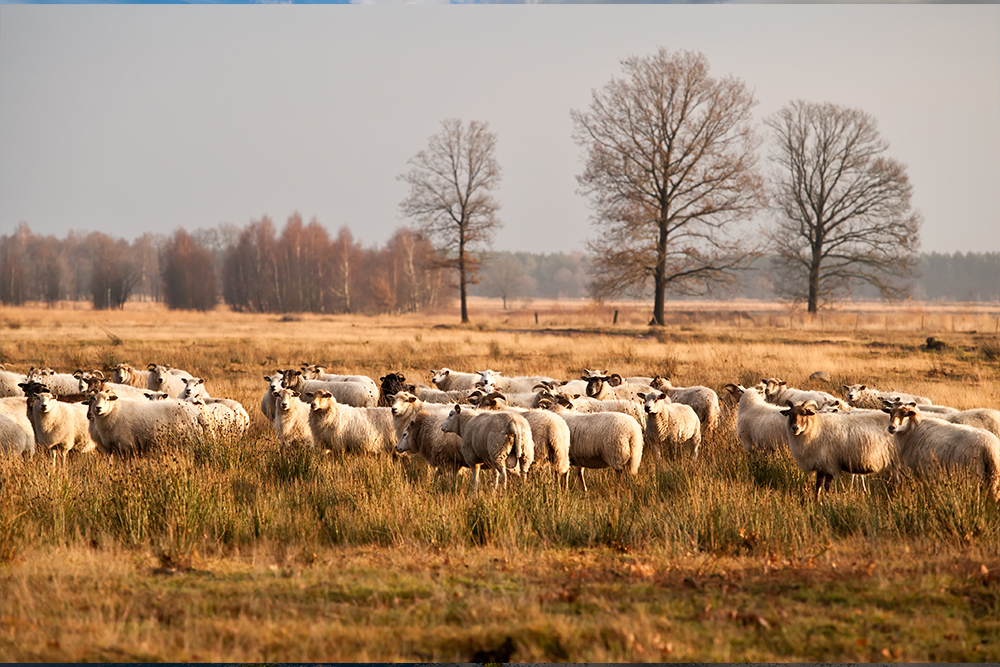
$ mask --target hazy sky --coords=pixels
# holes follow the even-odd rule
[[[734,74],[756,91],[759,120],[796,98],[863,108],[877,118],[891,156],[908,165],[916,207],[924,215],[923,251],[1000,251],[1000,5],[822,5],[324,6],[52,6],[0,5],[0,234],[25,220],[35,232],[64,236],[68,230],[97,230],[131,239],[147,231],[166,233],[270,216],[280,227],[295,210],[335,230],[346,224],[364,244],[383,243],[405,220],[397,211],[407,187],[396,178],[446,118],[486,120],[498,137],[503,228],[496,237],[497,250],[579,251],[594,234],[587,202],[576,190],[582,151],[572,140],[571,109],[586,109],[593,91],[621,73],[620,59],[666,48],[701,50],[717,75]]]

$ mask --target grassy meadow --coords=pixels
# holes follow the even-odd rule
[[[670,375],[675,385],[743,383],[776,376],[795,386],[832,391],[856,382],[921,394],[957,408],[1000,407],[1000,309],[932,306],[829,312],[820,317],[752,304],[673,305],[667,328],[649,329],[649,310],[634,306],[532,303],[504,312],[493,302],[478,301],[472,310],[473,326],[458,326],[454,311],[388,317],[169,312],[152,304],[132,304],[114,313],[65,308],[0,308],[0,363],[19,372],[44,364],[63,371],[155,362],[182,368],[204,378],[211,394],[238,399],[252,416],[251,430],[243,441],[208,441],[113,465],[94,454],[71,456],[66,470],[54,470],[45,452],[29,460],[0,458],[0,661],[265,661],[768,662],[775,661],[1000,662],[1000,509],[971,479],[870,481],[868,494],[841,479],[820,503],[812,501],[812,485],[787,453],[762,460],[744,455],[729,422],[706,442],[697,462],[645,456],[637,479],[588,470],[588,492],[558,490],[544,465],[505,495],[467,495],[464,474],[456,487],[416,459],[367,459],[278,447],[259,407],[266,374],[307,361],[373,377],[401,371],[412,381],[428,382],[431,367],[577,378],[583,368],[606,368],[624,375]],[[920,349],[927,335],[949,343],[941,352]],[[830,373],[830,382],[809,379],[816,370]]]

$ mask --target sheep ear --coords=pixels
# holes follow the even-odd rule
[[[150,371],[156,370],[155,369],[157,364],[151,363],[147,366],[147,370]]]
[[[793,402],[789,399],[790,400],[786,400],[786,406],[790,408],[794,407]]]
[[[916,408],[917,406],[916,402],[912,401],[908,403],[908,407],[909,406],[913,408]]]
[[[293,389],[292,393],[293,397],[298,397],[301,395],[300,392],[294,391]]]
[[[623,379],[619,374],[615,373],[609,377],[609,383],[613,387],[619,386],[623,383]]]
[[[851,388],[847,385],[842,385],[842,388],[847,391],[851,390],[849,389]]]
[[[417,398],[417,397],[413,395],[409,395],[411,396],[406,397],[406,401],[411,403],[416,402]]]
[[[645,393],[640,392],[636,394],[638,395],[637,396],[644,401],[645,401],[648,395]]]
[[[867,389],[866,385],[861,385],[860,388],[862,391],[866,389]]]
[[[892,408],[885,404],[884,403],[881,409],[884,413],[889,414],[891,414],[893,410]]]

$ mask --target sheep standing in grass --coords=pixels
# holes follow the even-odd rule
[[[521,474],[526,474],[533,460],[534,445],[529,424],[521,415],[505,412],[480,412],[456,404],[440,427],[443,432],[458,434],[462,439],[462,453],[467,466],[474,471],[469,493],[473,493],[478,489],[479,473],[482,465],[486,464],[495,471],[494,493],[500,484],[506,492],[507,485],[507,468],[517,468]]]
[[[132,400],[147,399],[151,394],[155,393],[147,389],[143,389],[132,386],[106,381],[103,376],[98,370],[93,373],[81,375],[81,379],[84,384],[84,392],[88,397],[100,391],[113,390],[119,397]]]
[[[27,382],[37,382],[45,385],[49,391],[58,396],[64,402],[77,402],[85,400],[84,393],[86,386],[81,380],[82,371],[77,371],[76,375],[55,372],[48,368],[38,369],[33,368],[28,372]]]
[[[391,409],[378,407],[361,408],[340,404],[332,394],[325,390],[315,391],[309,416],[309,425],[316,445],[331,450],[377,454],[388,454],[394,451],[396,440]]]
[[[443,432],[441,427],[450,412],[450,408],[444,411],[439,410],[437,406],[418,407],[412,414],[408,414],[420,400],[410,394],[397,393],[392,409],[394,413],[394,422],[404,425],[395,449],[397,453],[411,452],[420,456],[436,469],[436,477],[449,470],[457,480],[457,472],[463,467],[467,467],[462,451],[462,438],[454,433]],[[399,405],[399,414],[395,413]]]
[[[277,441],[280,445],[312,447],[314,443],[312,431],[309,424],[310,410],[310,405],[300,400],[299,392],[289,389],[279,389],[275,394],[273,424]]]
[[[267,420],[273,423],[275,416],[275,403],[277,394],[283,387],[282,383],[284,378],[283,372],[279,370],[270,376],[262,376],[268,385],[261,399],[261,411]]]
[[[857,475],[867,475],[893,469],[899,462],[897,442],[886,432],[884,416],[876,411],[859,410],[842,413],[819,413],[815,400],[797,404],[790,403],[782,412],[786,417],[786,441],[798,466],[806,473],[816,472],[815,496],[817,501],[821,490],[828,492],[833,478],[843,471]]]
[[[170,444],[188,444],[204,436],[203,419],[197,407],[186,402],[168,398],[163,400],[135,400],[121,399],[112,391],[101,391],[91,397],[89,414],[94,431],[98,434],[98,444],[102,452],[127,458],[147,452],[157,447]]]
[[[533,466],[547,460],[555,475],[557,484],[564,488],[568,488],[570,433],[565,420],[549,411],[506,406],[503,394],[494,393],[486,396],[479,402],[477,407],[483,409],[500,409],[523,416],[529,424],[534,445]]]
[[[672,402],[689,405],[695,411],[701,424],[702,435],[713,433],[718,427],[721,413],[719,398],[715,391],[708,387],[697,385],[686,387],[674,387],[668,378],[656,376],[651,384],[653,388],[669,396]]]
[[[249,415],[239,402],[231,399],[215,397],[197,397],[199,398],[182,399],[196,406],[201,414],[203,428],[206,436],[217,439],[230,438],[238,439],[245,435],[249,427]]]
[[[736,435],[746,453],[770,454],[786,447],[786,427],[787,419],[780,407],[766,402],[763,393],[763,385],[747,388],[731,384],[726,386],[733,395],[739,395],[736,423]]]
[[[40,446],[52,452],[55,467],[57,454],[61,453],[64,466],[69,451],[88,452],[96,448],[96,442],[91,438],[87,416],[87,407],[81,404],[60,402],[51,392],[46,391],[36,394],[32,408],[31,419],[34,431],[35,442]]]
[[[378,407],[387,407],[391,406],[397,393],[405,391],[406,379],[402,373],[389,373],[380,378]]]
[[[888,428],[898,445],[901,458],[907,467],[921,474],[931,473],[940,468],[955,470],[971,470],[981,477],[983,484],[994,500],[1000,500],[1000,439],[990,431],[961,424],[954,424],[938,418],[922,415],[918,406],[913,403],[904,404],[898,403],[892,407],[883,409],[890,417]]]
[[[639,397],[644,400],[644,408],[646,413],[645,446],[651,446],[658,452],[668,452],[674,456],[683,450],[691,449],[693,458],[697,459],[701,438],[701,423],[692,407],[682,403],[673,403],[667,394],[653,392],[648,394],[640,393]]]
[[[487,370],[478,372],[480,379],[478,385],[489,386],[504,393],[505,395],[516,394],[532,393],[537,385],[544,382],[557,382],[554,378],[543,376],[525,376],[505,377],[499,371]]]
[[[446,404],[450,405],[456,403],[466,403],[470,394],[477,390],[473,389],[461,390],[442,390],[430,387],[420,384],[410,384],[405,386],[405,391],[416,396],[426,403]]]
[[[577,476],[583,489],[587,489],[582,468],[609,468],[624,473],[637,474],[643,454],[643,431],[636,420],[622,413],[614,412],[604,412],[580,414],[568,409],[565,403],[544,401],[543,407],[552,410],[567,422],[570,432],[570,464],[576,467]]]

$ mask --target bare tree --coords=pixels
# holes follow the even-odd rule
[[[852,285],[866,283],[877,288],[884,298],[897,298],[905,294],[917,259],[921,218],[910,206],[911,188],[904,164],[883,156],[889,144],[878,135],[876,119],[863,111],[826,103],[822,104],[794,101],[765,121],[774,131],[777,139],[771,158],[776,168],[773,173],[773,209],[778,221],[772,234],[776,251],[777,285],[789,297],[808,300],[808,312],[817,312],[819,304],[845,294]]]
[[[467,284],[475,284],[479,261],[476,253],[491,246],[494,233],[501,224],[496,215],[501,204],[490,194],[499,185],[500,167],[495,158],[496,135],[490,132],[486,122],[472,121],[465,127],[461,120],[449,119],[442,122],[442,130],[429,139],[427,148],[409,160],[412,169],[398,177],[410,185],[409,195],[399,204],[405,216],[412,217],[446,257],[446,265],[457,270],[461,302],[461,322],[468,323]]]
[[[660,49],[650,56],[623,59],[624,78],[614,78],[599,91],[594,91],[588,112],[572,111],[576,142],[586,149],[585,170],[578,178],[582,193],[590,198],[601,237],[587,243],[594,256],[594,292],[599,296],[627,293],[646,294],[652,281],[654,297],[653,324],[663,325],[666,293],[695,294],[710,290],[716,282],[731,279],[731,271],[744,266],[754,255],[750,242],[735,235],[734,223],[748,218],[764,204],[764,178],[758,173],[756,151],[761,143],[750,112],[757,102],[742,81],[731,76],[719,79],[709,76],[709,64],[702,53]]]
[[[160,263],[164,297],[168,308],[207,311],[215,307],[218,301],[216,274],[211,251],[199,243],[189,234],[183,228],[179,228],[165,246]]]
[[[520,262],[510,256],[504,256],[491,261],[487,266],[484,272],[483,286],[487,294],[501,298],[503,302],[503,310],[507,309],[509,299],[522,294],[530,287],[533,281],[525,272]]]

